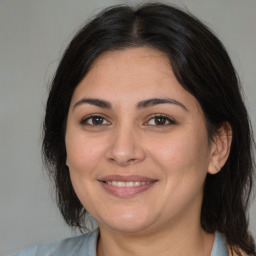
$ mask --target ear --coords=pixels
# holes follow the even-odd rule
[[[232,129],[229,123],[228,122],[224,122],[218,130],[211,143],[211,157],[208,169],[208,173],[213,174],[215,174],[219,172],[226,162],[228,158],[230,151],[232,139]]]

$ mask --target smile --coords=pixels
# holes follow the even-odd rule
[[[105,176],[98,180],[105,191],[113,196],[120,198],[129,198],[148,190],[154,186],[154,184],[156,184],[158,180],[155,180],[147,177],[135,175],[126,176],[118,175],[111,175],[109,176]]]
[[[141,181],[130,181],[126,182],[120,181],[105,181],[106,184],[117,187],[138,187],[138,186],[150,184],[152,182],[145,181],[139,182]]]

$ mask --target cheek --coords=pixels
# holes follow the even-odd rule
[[[76,133],[72,134],[67,133],[66,138],[66,142],[67,156],[69,167],[71,181],[74,189],[79,199],[85,208],[89,212],[94,212],[95,206],[97,209],[97,204],[99,199],[95,196],[95,182],[97,182],[96,176],[98,167],[103,150],[102,143],[96,143],[94,139],[89,139]]]
[[[67,157],[69,164],[71,172],[75,175],[79,175],[81,177],[85,176],[92,175],[93,171],[98,165],[104,151],[103,143],[99,143],[97,139],[90,139],[85,136],[80,136],[77,134],[75,135],[67,133],[66,138],[66,143]]]
[[[182,131],[171,134],[163,140],[153,144],[158,146],[151,147],[151,157],[160,165],[162,170],[164,170],[166,175],[170,175],[171,176],[176,175],[184,178],[184,176],[198,177],[200,173],[205,176],[208,167],[209,159],[209,151],[207,135],[205,131],[198,132],[191,130],[191,131],[185,129]]]
[[[207,135],[203,136],[197,136],[190,133],[176,133],[173,137],[164,141],[154,148],[154,152],[151,152],[155,162],[162,171],[165,185],[162,192],[163,198],[163,202],[172,202],[171,204],[165,203],[164,206],[167,212],[176,212],[184,210],[185,212],[185,208],[191,206],[191,203],[197,201],[196,207],[200,207],[202,197],[204,181],[207,173],[208,163],[207,159],[208,157],[208,146]]]

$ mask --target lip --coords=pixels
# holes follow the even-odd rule
[[[155,179],[153,179],[148,177],[137,175],[126,175],[128,176],[120,175],[110,175],[103,177],[97,180],[102,181],[122,181],[124,182],[135,181],[144,182],[142,181],[148,182],[152,182],[157,180]]]
[[[152,178],[136,175],[130,175],[126,176],[120,175],[108,175],[110,176],[106,176],[99,179],[98,180],[104,189],[105,190],[109,193],[117,197],[122,198],[128,198],[134,196],[147,190],[151,188],[157,181],[156,179],[150,179]],[[147,184],[142,184],[138,186],[126,187],[121,187],[113,186],[109,184],[106,183],[106,181],[118,181],[127,182],[131,181],[135,182],[136,181],[143,182],[147,182]]]

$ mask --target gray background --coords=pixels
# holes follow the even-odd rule
[[[55,205],[51,195],[49,182],[41,163],[40,146],[42,122],[44,107],[47,95],[47,88],[63,51],[77,29],[90,17],[105,7],[113,4],[128,3],[136,3],[140,1],[91,0],[0,0],[0,130],[0,255],[4,255],[34,243],[57,240],[74,234],[64,223]],[[246,100],[253,124],[254,130],[256,126],[256,74],[255,70],[256,50],[256,0],[171,0],[163,2],[175,4],[189,10],[213,29],[226,46],[239,74],[245,90]],[[250,212],[250,227],[256,238],[256,205],[255,199]]]

